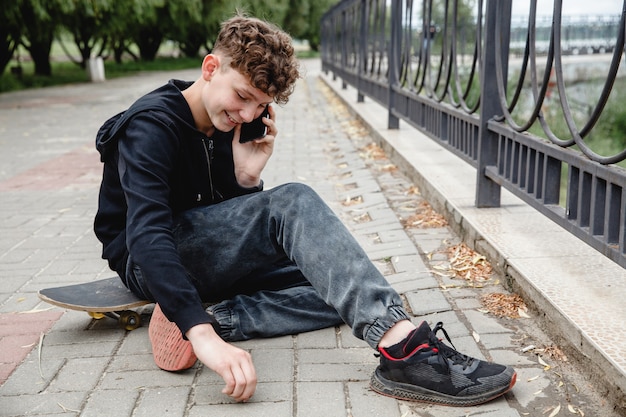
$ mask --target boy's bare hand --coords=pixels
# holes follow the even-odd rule
[[[235,173],[238,183],[243,187],[252,187],[260,185],[261,173],[273,152],[275,138],[278,133],[275,122],[275,113],[272,106],[268,106],[269,113],[270,117],[262,119],[267,127],[267,132],[265,137],[252,141],[243,144],[239,142],[239,138],[241,126],[237,126],[234,135],[232,144]]]
[[[201,324],[194,327],[187,332],[187,336],[192,344],[195,354],[201,362],[221,376],[226,385],[221,392],[240,402],[244,402],[251,398],[255,391],[257,382],[256,372],[250,354],[246,351],[229,344],[220,338],[209,324]]]

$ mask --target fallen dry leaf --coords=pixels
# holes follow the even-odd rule
[[[519,318],[519,313],[520,309],[525,310],[526,308],[525,304],[519,295],[514,294],[490,293],[482,296],[480,300],[483,306],[492,314],[498,317]]]
[[[393,172],[397,170],[397,166],[396,166],[393,164],[386,164],[379,167],[379,170],[385,172]]]
[[[347,196],[345,200],[342,203],[342,205],[346,206],[350,206],[358,204],[360,204],[364,201],[363,200],[362,196],[353,197]]]
[[[551,366],[546,363],[542,358],[541,356],[538,356],[538,360],[539,364],[540,364],[544,367],[544,371],[551,369]]]
[[[468,281],[477,282],[483,282],[489,280],[493,271],[491,266],[484,256],[479,254],[470,248],[465,243],[461,243],[447,248],[447,252],[450,263],[450,269],[455,272],[456,277],[464,279]]]
[[[417,186],[411,185],[405,193],[405,195],[420,195],[420,192]]]
[[[448,224],[445,218],[434,210],[430,204],[426,202],[421,202],[418,207],[415,214],[406,219],[402,223],[405,228],[438,228],[447,226]]]
[[[364,158],[369,159],[378,160],[382,159],[386,159],[387,157],[384,151],[380,146],[375,143],[370,143],[370,144],[366,146],[363,148],[364,154],[363,153]]]
[[[559,347],[554,345],[549,345],[551,346],[547,346],[544,350],[544,353],[554,360],[566,362],[568,360],[567,356],[563,353]]]
[[[561,408],[561,407],[559,403],[553,410],[548,417],[554,417],[559,413]]]
[[[369,132],[365,126],[357,119],[352,118],[348,121],[347,126],[345,130],[351,137],[355,138],[359,138],[367,136]]]
[[[367,212],[353,217],[353,220],[357,223],[364,223],[368,222],[372,220],[370,215]]]

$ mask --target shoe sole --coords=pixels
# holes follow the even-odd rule
[[[174,372],[185,370],[193,367],[197,359],[194,353],[190,342],[183,339],[178,327],[164,316],[158,304],[156,304],[149,326],[149,337],[152,347],[154,363],[160,368],[167,371]]]
[[[448,406],[470,406],[482,404],[490,401],[502,395],[511,390],[516,381],[516,373],[514,372],[508,386],[495,390],[476,395],[459,397],[445,394],[409,384],[389,380],[380,375],[378,367],[371,378],[370,387],[376,392],[380,394],[398,399],[423,402]]]

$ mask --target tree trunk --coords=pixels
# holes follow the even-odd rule
[[[46,76],[51,76],[52,74],[50,59],[50,53],[52,41],[52,37],[49,38],[51,39],[39,42],[31,43],[28,49],[31,57],[33,61],[35,68],[35,75]]]
[[[50,52],[55,30],[57,25],[53,20],[40,19],[34,14],[33,9],[29,6],[28,2],[23,2],[22,7],[20,7],[20,11],[23,21],[22,45],[28,50],[35,66],[35,75],[47,76],[51,76]]]
[[[3,73],[6,67],[10,62],[17,47],[17,43],[13,40],[11,35],[2,33],[0,36],[0,75]],[[4,30],[0,29],[0,33]]]
[[[137,46],[139,47],[141,59],[145,61],[154,61],[155,58],[161,43],[163,39],[163,36],[159,28],[142,28],[139,33],[136,40]]]

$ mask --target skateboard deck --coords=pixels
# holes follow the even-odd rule
[[[140,299],[124,286],[119,277],[113,277],[85,283],[49,288],[39,290],[38,295],[40,299],[50,304],[69,309],[87,312],[92,318],[99,319],[107,316],[117,319],[120,326],[128,330],[133,330],[141,325],[141,316],[136,312],[129,309],[152,303],[147,300]]]

